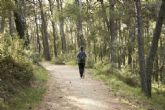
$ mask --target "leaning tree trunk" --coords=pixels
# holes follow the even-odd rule
[[[41,30],[42,32],[43,42],[43,46],[44,50],[43,53],[46,60],[50,61],[51,60],[50,53],[49,45],[48,38],[47,26],[46,19],[44,13],[42,2],[42,0],[38,0],[39,2],[39,4],[41,12],[42,26],[41,24],[42,28]]]
[[[148,93],[147,89],[147,85],[146,81],[147,83],[147,78],[145,70],[145,64],[144,49],[144,45],[143,34],[143,30],[142,15],[141,4],[140,0],[135,0],[135,2],[137,17],[138,35],[137,34],[138,46],[139,62],[140,72],[141,84],[142,90],[145,94],[146,96]]]
[[[162,27],[163,21],[165,17],[165,12],[164,14],[165,6],[165,0],[162,0],[162,2],[159,13],[156,25],[153,36],[152,43],[150,49],[149,54],[146,61],[146,71],[148,78],[147,87],[148,85],[148,94],[147,94],[150,98],[151,96],[151,76],[153,68],[153,65],[157,51],[158,45],[158,40],[159,42]]]

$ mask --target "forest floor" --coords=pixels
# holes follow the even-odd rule
[[[110,87],[105,85],[102,81],[95,80],[86,70],[85,74],[85,78],[84,79],[80,79],[78,71],[78,68],[74,66],[60,65],[55,65],[45,62],[40,64],[49,71],[51,77],[50,78],[47,84],[48,89],[46,94],[45,95],[43,100],[39,106],[40,107],[35,108],[35,110],[135,110],[137,109],[121,101],[121,98],[115,97]]]

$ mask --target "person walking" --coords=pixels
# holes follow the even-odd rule
[[[77,56],[78,63],[80,76],[82,78],[84,78],[84,70],[86,61],[86,57],[87,57],[83,47],[80,47],[80,51]]]

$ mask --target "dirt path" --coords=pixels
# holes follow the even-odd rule
[[[86,75],[85,79],[80,79],[78,72],[78,68],[75,67],[62,65],[62,66],[53,65],[48,63],[42,63],[43,67],[44,67],[50,72],[51,78],[48,82],[48,89],[47,93],[46,93],[43,101],[40,105],[36,110],[135,110],[135,109],[123,103],[121,103],[118,99],[113,96],[111,90],[106,86],[105,86],[103,82],[94,80],[89,74],[86,74]]]

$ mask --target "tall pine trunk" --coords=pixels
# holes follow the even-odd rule
[[[147,82],[146,84],[147,80],[147,77],[145,69],[145,63],[144,50],[144,46],[143,31],[143,27],[142,14],[141,5],[141,1],[139,0],[135,0],[136,11],[137,17],[137,25],[138,33],[137,37],[138,43],[138,47],[139,63],[140,72],[141,84],[142,90],[145,94],[146,96],[148,92],[147,89]]]
[[[46,19],[44,13],[43,7],[42,0],[38,0],[39,2],[40,9],[41,13],[42,25],[41,24],[42,28],[41,30],[42,30],[43,44],[44,51],[43,52],[45,59],[49,61],[51,60],[50,53],[49,45],[48,38],[47,26]]]
[[[54,40],[53,38],[54,46],[54,55],[56,59],[58,55],[57,52],[58,54],[57,50],[58,52],[57,47],[57,34],[55,24],[56,23],[52,20],[54,19],[51,20],[53,32],[53,36]],[[54,13],[53,9],[54,11],[54,5],[52,0],[48,0],[49,2],[49,4],[52,17]]]
[[[109,14],[110,12],[109,22],[110,36],[111,40],[110,45],[111,49],[110,47],[111,50],[110,51],[111,63],[113,64],[117,63],[117,56],[116,47],[116,43],[117,33],[116,28],[115,17],[114,19],[115,15],[115,8],[116,0],[109,0]]]
[[[75,0],[75,2],[77,5],[79,10],[77,11],[79,11],[77,17],[77,39],[78,47],[83,46],[85,46],[85,40],[83,35],[82,24],[81,14],[81,10],[82,6],[81,8],[82,3],[81,2],[83,1],[79,0]]]
[[[63,1],[59,0],[55,0],[57,1],[57,5],[58,11],[59,11],[61,15],[60,14],[59,19],[60,25],[59,23],[60,28],[60,32],[62,47],[62,52],[65,53],[66,51],[66,40],[64,30],[64,23],[63,10],[63,5],[62,7],[63,2],[62,4]]]
[[[39,28],[38,22],[37,13],[38,12],[36,4],[34,4],[34,9],[35,13],[34,17],[35,15],[35,19],[36,31],[36,35],[37,39],[36,37],[37,41],[36,43],[37,47],[38,53],[41,53],[41,45],[40,41]],[[35,2],[34,0],[32,1]]]

